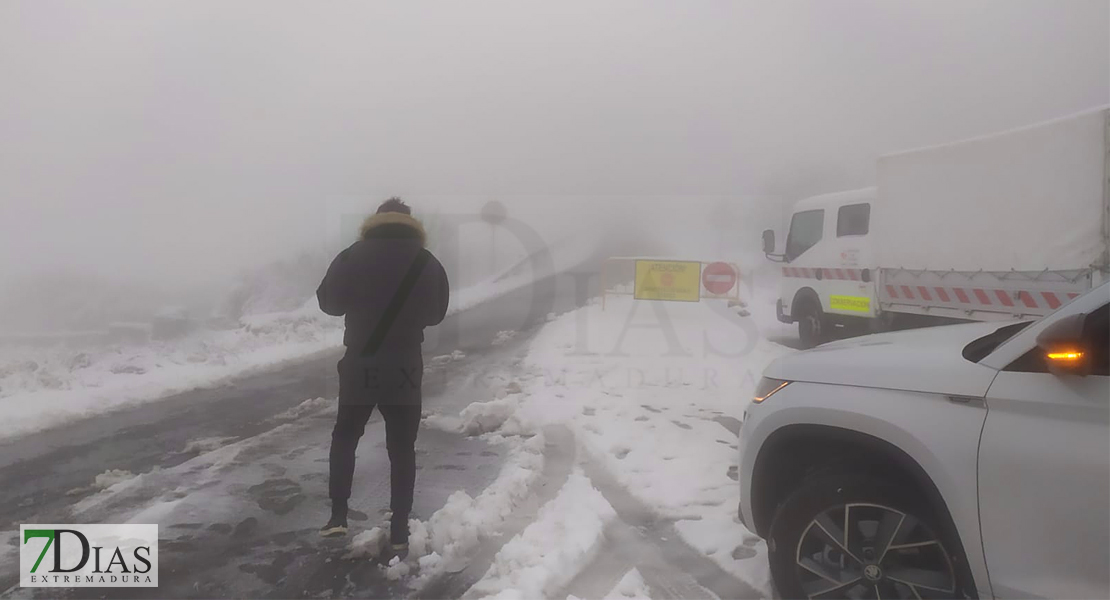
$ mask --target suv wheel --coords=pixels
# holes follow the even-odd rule
[[[779,508],[771,524],[768,542],[772,575],[782,598],[960,598],[964,595],[958,568],[963,560],[954,554],[956,546],[939,535],[938,520],[925,502],[889,478],[837,468],[810,474]]]

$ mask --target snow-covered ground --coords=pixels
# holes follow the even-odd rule
[[[157,399],[178,392],[216,385],[234,378],[304,358],[337,346],[342,340],[342,321],[322,314],[311,300],[295,311],[243,317],[238,328],[220,331],[202,330],[172,341],[80,347],[61,345],[46,347],[7,346],[0,349],[0,438],[54,426],[74,419],[105,412],[134,403]]]
[[[211,582],[213,594],[261,595],[273,582],[249,574],[287,554],[307,565],[322,553],[340,569],[377,569],[390,584],[417,595],[514,598],[643,598],[668,594],[767,597],[771,595],[764,543],[736,521],[737,430],[743,409],[765,364],[791,350],[766,340],[767,333],[786,333],[774,323],[774,304],[758,290],[750,295],[748,318],[726,302],[662,303],[615,298],[552,318],[530,341],[512,346],[509,333],[480,376],[466,377],[469,394],[482,400],[451,412],[426,414],[424,426],[446,431],[422,434],[422,444],[458,444],[475,437],[502,449],[499,473],[481,492],[453,491],[441,506],[412,520],[411,548],[407,560],[375,565],[387,536],[382,526],[362,521],[338,549],[321,548],[312,536],[315,520],[323,519],[328,431],[334,418],[334,400],[311,399],[273,419],[274,429],[244,440],[197,439],[187,445],[197,456],[178,465],[138,475],[109,469],[89,484],[96,492],[71,507],[77,521],[159,523],[169,560],[186,560],[196,533],[196,523],[209,524],[214,536],[231,531],[226,557],[197,576]],[[729,590],[716,589],[688,574],[685,563],[693,560],[697,572],[709,564],[736,584]],[[371,483],[384,473],[384,455],[365,453],[359,463],[360,481]],[[425,468],[417,486],[433,484],[440,471]]]
[[[330,317],[319,311],[314,296],[296,310],[244,316],[235,329],[198,331],[178,340],[140,344],[82,345],[61,344],[46,346],[0,345],[0,438],[38,430],[136,403],[156,400],[178,392],[219,385],[232,379],[304,359],[342,345],[342,319]],[[536,271],[528,260],[509,268],[491,280],[453,292],[449,314],[454,314],[524,287],[543,277],[572,268],[590,257],[591,243],[564,243],[553,246]]]
[[[534,598],[549,597],[569,583],[579,571],[583,569],[599,549],[598,541],[603,534],[605,524],[616,516],[616,512],[580,471],[576,470],[570,476],[556,497],[542,508],[534,521],[520,534],[508,541],[498,553],[492,565],[482,578],[468,593],[469,597]]]
[[[553,320],[533,339],[529,351],[501,392],[488,401],[470,405],[457,416],[440,414],[428,420],[434,426],[496,440],[539,434],[552,425],[569,428],[578,452],[576,462],[599,467],[658,517],[669,521],[687,544],[760,593],[770,595],[765,545],[736,520],[737,432],[743,409],[766,363],[791,350],[765,340],[766,333],[788,334],[774,322],[774,305],[757,292],[752,317],[741,317],[722,300],[692,304],[641,302],[625,297],[608,300],[604,311],[598,302]],[[503,546],[491,568],[466,596],[547,597],[566,591],[568,582],[606,543],[606,523],[615,518],[614,508],[577,469],[565,482],[557,497],[539,511],[533,524]],[[636,573],[629,572],[610,595],[641,594]]]

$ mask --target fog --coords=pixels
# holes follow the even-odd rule
[[[891,2],[886,1],[730,2],[467,2],[463,3],[105,2],[10,1],[0,4],[0,268],[8,292],[46,274],[157,287],[164,296],[220,288],[246,268],[338,246],[337,223],[371,210],[385,197],[400,194],[424,214],[472,214],[493,198],[550,241],[606,214],[625,223],[676,223],[673,242],[680,247],[722,205],[744,234],[772,224],[784,205],[805,195],[869,185],[877,155],[1023,125],[1110,102],[1110,2],[1095,1]],[[651,235],[667,236],[667,227],[648,226]]]

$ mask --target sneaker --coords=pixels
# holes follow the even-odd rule
[[[346,536],[348,529],[346,518],[335,516],[328,520],[328,523],[319,530],[322,537],[337,537]]]
[[[348,506],[346,499],[333,499],[331,506],[331,516],[327,524],[319,530],[322,537],[337,537],[346,535],[348,530],[347,521]]]

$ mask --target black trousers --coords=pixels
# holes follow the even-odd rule
[[[393,513],[407,518],[412,509],[416,471],[415,443],[421,419],[421,405],[418,401],[405,403],[385,402],[376,404],[385,422],[387,450],[391,469],[391,509]],[[330,469],[329,492],[331,500],[346,500],[350,497],[358,442],[375,407],[374,403],[341,403],[332,435],[330,455]]]

